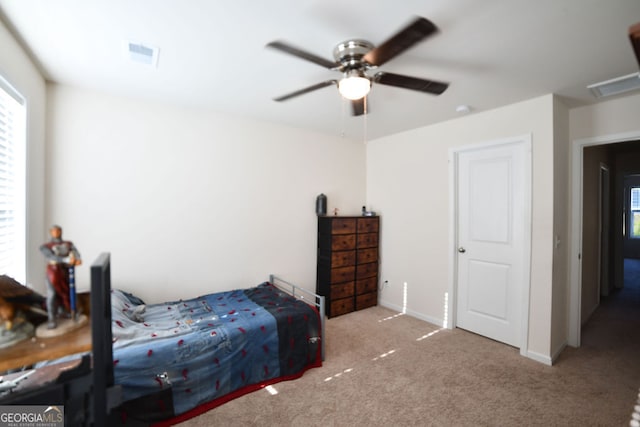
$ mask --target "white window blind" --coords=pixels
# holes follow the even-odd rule
[[[6,274],[25,284],[26,274],[26,110],[24,98],[5,80],[0,75],[0,274]]]
[[[636,211],[640,210],[640,187],[635,187],[631,188],[631,203],[630,203],[632,211]]]

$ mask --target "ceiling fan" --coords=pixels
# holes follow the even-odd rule
[[[437,27],[430,21],[422,17],[418,17],[394,35],[377,47],[365,40],[357,39],[348,40],[338,44],[333,51],[334,61],[328,60],[282,41],[273,41],[266,46],[314,63],[330,70],[342,73],[343,77],[339,80],[334,79],[321,82],[276,98],[275,101],[283,101],[332,85],[336,85],[341,95],[352,102],[353,115],[358,116],[366,113],[368,109],[366,98],[373,83],[403,88],[438,95],[444,92],[450,84],[442,82],[381,71],[377,72],[372,76],[367,75],[368,70],[379,67],[422,40],[438,32]]]

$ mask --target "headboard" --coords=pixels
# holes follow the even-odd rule
[[[100,254],[91,266],[91,328],[92,338],[94,399],[93,418],[95,426],[105,426],[107,422],[107,415],[112,408],[121,403],[121,392],[119,387],[114,387],[111,319],[111,292],[110,253],[105,253]]]

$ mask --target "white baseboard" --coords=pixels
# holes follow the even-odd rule
[[[444,324],[444,320],[425,315],[421,313],[410,310],[405,310],[400,306],[387,302],[389,301],[379,300],[379,305],[388,309],[414,317],[440,327],[447,327],[442,325]],[[531,351],[526,351],[524,356],[540,363],[551,366],[560,354],[567,344],[565,341],[553,354],[552,357]]]
[[[552,358],[548,356],[535,352],[531,351],[527,351],[526,353],[526,357],[549,366],[552,366],[553,362]]]
[[[566,340],[552,353],[551,361],[552,359],[552,363],[555,363],[562,351],[567,347],[568,343]]]
[[[565,340],[556,350],[552,352],[551,356],[543,355],[535,352],[529,351],[527,352],[526,357],[530,358],[533,360],[540,362],[549,366],[553,365],[561,353],[566,347],[569,343]]]
[[[439,327],[443,327],[443,320],[429,316],[423,314],[412,310],[403,309],[402,307],[380,300],[379,305],[388,309],[411,316],[435,325]]]

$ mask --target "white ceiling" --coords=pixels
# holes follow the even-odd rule
[[[315,130],[348,137],[371,139],[457,117],[456,105],[468,104],[474,113],[550,93],[561,94],[572,106],[595,101],[586,85],[639,71],[627,34],[629,26],[640,21],[640,0],[306,0],[231,0],[0,0],[0,16],[32,53],[47,80],[118,94],[159,100]],[[450,82],[450,88],[442,95],[436,96],[375,84],[369,98],[370,112],[366,117],[352,117],[350,107],[332,86],[278,104],[272,98],[326,80],[339,77],[339,73],[265,47],[267,43],[279,38],[332,61],[333,46],[349,38],[362,38],[379,45],[417,15],[426,17],[438,26],[440,32],[385,64],[380,70]],[[127,60],[123,46],[126,39],[161,48],[157,69]]]

